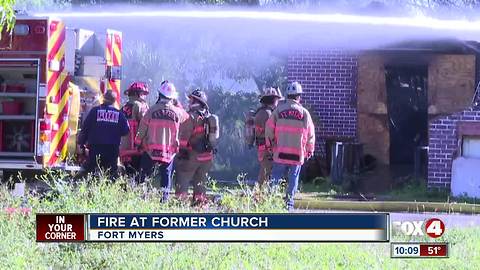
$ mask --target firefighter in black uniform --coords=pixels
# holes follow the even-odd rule
[[[111,178],[116,179],[118,167],[117,163],[119,155],[119,148],[121,137],[129,134],[129,126],[126,118],[124,114],[113,106],[116,100],[116,94],[109,89],[104,95],[103,102],[100,106],[94,107],[88,114],[84,122],[78,138],[78,147],[80,152],[84,152],[88,147],[88,158],[81,171],[76,177],[77,179],[84,176],[90,172],[92,172],[99,167],[109,173]]]

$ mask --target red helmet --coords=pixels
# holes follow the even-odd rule
[[[138,92],[136,93],[143,94],[148,94],[149,92],[148,86],[146,83],[142,82],[133,82],[127,90],[125,90],[124,94],[127,95],[128,95],[131,93]]]

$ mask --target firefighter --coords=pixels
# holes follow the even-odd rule
[[[124,114],[113,106],[117,98],[116,92],[109,90],[104,95],[102,104],[91,109],[84,122],[78,138],[79,153],[85,152],[87,145],[89,150],[88,158],[82,172],[76,178],[82,177],[87,173],[94,171],[98,164],[101,169],[108,171],[114,180],[117,176],[117,162],[119,155],[119,148],[121,137],[127,135],[129,131],[129,127],[128,122]]]
[[[265,139],[265,127],[266,123],[273,111],[277,106],[279,101],[282,97],[281,93],[279,89],[271,88],[266,88],[260,98],[261,107],[257,109],[254,119],[255,131],[255,143],[257,147],[258,157],[259,162],[260,166],[258,178],[258,182],[261,187],[270,177],[272,167],[273,159],[271,151],[267,151]]]
[[[218,118],[214,115],[209,113],[206,92],[197,89],[188,96],[189,102],[188,119],[180,127],[179,139],[180,141],[180,150],[175,162],[176,172],[176,196],[183,200],[187,198],[187,193],[190,182],[193,182],[193,197],[194,205],[204,205],[207,201],[205,184],[207,180],[207,175],[212,165],[216,142],[219,134],[218,123]]]
[[[124,93],[129,99],[126,104],[122,108],[122,110],[128,120],[130,128],[130,132],[128,136],[122,137],[120,148],[120,154],[121,160],[126,169],[126,173],[129,175],[136,174],[140,171],[140,163],[141,153],[138,148],[134,146],[134,141],[140,121],[148,110],[149,106],[144,97],[149,94],[149,90],[147,84],[140,82],[133,82],[130,86]]]
[[[300,103],[300,97],[302,93],[302,86],[297,82],[292,82],[287,88],[286,93],[287,99],[279,104],[268,120],[266,126],[266,145],[273,150],[273,161],[272,176],[274,184],[278,184],[279,180],[285,176],[287,180],[286,201],[287,210],[293,209],[294,201],[294,196],[297,189],[301,167],[306,159],[312,158],[314,152],[315,136],[313,121],[309,112]]]
[[[169,191],[171,187],[171,179],[173,159],[178,150],[178,132],[180,124],[186,120],[187,116],[186,112],[173,104],[173,100],[177,99],[178,95],[174,85],[168,81],[164,81],[160,86],[158,102],[150,108],[141,120],[135,140],[135,145],[144,151],[141,158],[141,182],[148,176],[152,176],[154,181],[154,186],[160,186],[162,193],[161,201],[164,202],[168,199]]]

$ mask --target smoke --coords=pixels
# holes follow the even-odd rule
[[[88,10],[48,13],[36,13],[37,16],[51,16],[63,18],[70,27],[91,29],[102,33],[108,28],[122,31],[124,36],[124,51],[136,52],[138,48],[142,46],[147,48],[164,62],[161,67],[164,77],[174,76],[185,82],[185,86],[196,84],[216,84],[221,79],[247,80],[256,74],[249,74],[270,66],[280,58],[285,57],[293,51],[303,49],[340,48],[350,50],[362,50],[375,49],[402,42],[416,40],[443,40],[448,39],[477,40],[480,33],[480,20],[472,21],[456,19],[444,20],[420,16],[403,17],[399,16],[382,16],[330,13],[317,13],[274,11],[259,9],[234,10],[230,9],[196,9],[128,6],[105,7]]]
[[[94,10],[90,11],[54,13],[38,13],[37,16],[51,16],[63,18],[72,25],[99,30],[106,28],[115,28],[125,33],[129,38],[153,41],[162,37],[169,37],[173,34],[197,36],[214,35],[217,40],[226,44],[230,47],[237,44],[242,48],[246,43],[250,46],[260,46],[268,48],[284,48],[297,49],[309,45],[313,47],[340,47],[356,49],[370,48],[383,44],[414,38],[444,38],[477,39],[480,32],[480,20],[473,21],[461,20],[443,20],[421,16],[411,17],[393,17],[328,13],[303,13],[257,10],[250,9],[246,10],[206,9],[189,10],[181,9],[148,9],[132,6],[123,6],[122,8]],[[180,46],[190,44],[176,44]]]
[[[90,29],[103,34],[108,27],[123,32],[123,67],[126,78],[123,82],[123,87],[131,80],[148,81],[152,89],[156,89],[164,78],[174,82],[183,95],[196,87],[211,89],[220,87],[232,92],[209,92],[209,99],[215,112],[221,116],[222,122],[221,148],[217,157],[215,169],[223,179],[233,177],[240,171],[256,172],[252,153],[246,152],[242,144],[242,114],[252,105],[256,95],[231,93],[239,91],[257,91],[264,86],[281,85],[285,82],[285,61],[293,51],[306,49],[311,50],[333,48],[352,50],[362,50],[377,49],[417,40],[427,41],[444,40],[477,40],[480,32],[480,22],[455,19],[444,20],[420,16],[381,16],[368,13],[357,14],[353,13],[292,11],[256,9],[235,10],[229,9],[197,9],[123,6],[114,8],[104,6],[89,10],[54,13],[38,13],[37,16],[53,16],[63,18],[69,27]]]

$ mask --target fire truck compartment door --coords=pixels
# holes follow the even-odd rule
[[[82,72],[80,73],[84,76],[87,76],[92,77],[101,78],[105,77],[106,69],[106,62],[104,57],[96,56],[83,56],[83,64],[80,68]]]
[[[15,159],[1,159],[0,162],[0,169],[14,169],[23,170],[21,169],[30,170],[38,170],[43,168],[42,165],[34,161],[21,160]]]
[[[76,29],[76,48],[81,56],[103,56],[104,49],[102,45],[101,41],[99,41],[97,35],[92,31],[84,29]]]
[[[68,114],[69,121],[68,125],[70,133],[67,143],[68,147],[68,153],[73,154],[76,150],[76,139],[78,131],[78,127],[80,114],[80,90],[78,86],[70,82],[69,85],[70,97],[70,101],[69,116]]]
[[[77,42],[76,31],[73,29],[68,29],[68,27],[66,31],[65,48],[65,71],[71,73],[72,75],[75,71],[75,53]]]

